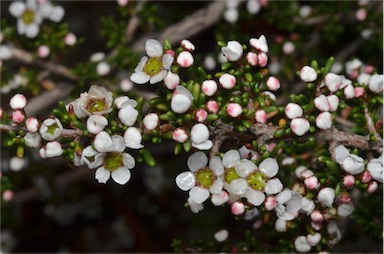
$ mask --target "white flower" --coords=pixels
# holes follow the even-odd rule
[[[226,191],[222,191],[218,194],[212,194],[211,196],[211,200],[212,204],[216,206],[220,206],[224,204],[229,200],[229,196],[227,192]]]
[[[142,139],[141,133],[140,132],[137,128],[133,127],[129,127],[125,132],[124,136],[124,140],[126,145],[128,148],[137,149],[144,147],[141,143]]]
[[[295,49],[295,45],[290,41],[288,41],[284,43],[283,46],[283,52],[288,55],[292,54],[293,52],[294,54]]]
[[[42,16],[56,23],[61,21],[63,17],[65,12],[62,6],[54,6],[48,1],[43,2],[40,7]]]
[[[310,126],[310,125],[307,119],[303,118],[296,118],[292,120],[290,124],[290,127],[294,133],[298,136],[302,136],[303,135],[309,130]]]
[[[335,92],[335,91],[339,90],[341,83],[342,79],[341,76],[333,73],[328,73],[325,77],[325,84],[331,92]]]
[[[114,144],[110,135],[105,131],[102,131],[96,135],[94,140],[93,143],[93,144],[95,148],[98,152],[109,152],[113,150],[114,146]]]
[[[50,53],[50,48],[48,46],[44,45],[40,45],[37,50],[37,53],[38,57],[43,58],[47,57]]]
[[[64,39],[65,44],[71,46],[72,46],[76,43],[77,39],[76,37],[73,33],[70,33],[66,34],[66,35]]]
[[[236,77],[230,74],[226,73],[219,78],[219,82],[223,88],[228,89],[232,89],[236,84]]]
[[[84,149],[83,150],[81,156],[81,160],[91,169],[97,168],[98,167],[102,165],[104,157],[104,154],[99,152],[92,148],[91,144]]]
[[[133,88],[133,83],[130,79],[124,78],[120,81],[120,82],[119,86],[122,91],[124,92],[128,92],[132,90]]]
[[[10,99],[10,103],[9,104],[12,109],[22,109],[26,106],[27,102],[27,101],[26,97],[22,94],[16,94]]]
[[[28,147],[36,148],[39,147],[41,141],[41,137],[39,133],[37,132],[27,132],[27,133],[24,137],[25,145]]]
[[[10,4],[9,9],[10,13],[17,18],[18,18],[17,23],[17,30],[20,35],[25,34],[28,38],[32,38],[36,37],[39,31],[39,26],[43,19],[38,3],[34,0],[27,0],[26,3],[19,1],[15,1]]]
[[[133,126],[135,123],[137,119],[139,113],[138,112],[135,108],[130,105],[124,104],[122,108],[119,110],[118,115],[119,118],[122,123],[127,126]]]
[[[209,139],[209,131],[207,126],[201,123],[198,123],[193,126],[190,133],[191,137],[192,146],[200,150],[206,150],[210,149],[213,145],[212,141],[210,140]]]
[[[75,113],[78,118],[82,118],[87,115],[89,116],[94,114],[99,115],[103,115],[111,112],[113,108],[111,108],[113,101],[112,93],[105,88],[96,85],[92,85],[88,92],[82,93],[78,99],[73,102]]]
[[[275,228],[277,232],[286,232],[287,228],[287,221],[279,218],[278,217],[275,223]]]
[[[311,67],[309,66],[305,66],[301,69],[300,73],[300,77],[303,81],[308,82],[312,82],[316,80],[317,78],[317,74],[315,70]]]
[[[294,244],[296,251],[301,252],[309,252],[311,250],[311,246],[308,244],[307,239],[305,236],[300,236],[295,239]]]
[[[224,13],[224,17],[227,22],[231,23],[235,23],[238,19],[239,14],[237,8],[233,7],[229,7],[231,8],[227,8]]]
[[[110,65],[106,62],[99,62],[96,67],[96,71],[100,76],[104,76],[108,74],[109,73],[111,69]]]
[[[327,207],[332,207],[333,201],[334,203],[335,195],[335,191],[333,188],[329,187],[324,187],[326,188],[321,189],[318,194],[317,199],[320,203]]]
[[[260,0],[248,0],[246,3],[246,7],[247,11],[251,14],[257,14],[259,11],[261,7],[261,5],[259,1]]]
[[[142,57],[136,68],[134,73],[129,77],[133,82],[139,84],[146,84],[149,80],[150,84],[154,84],[162,81],[166,76],[173,62],[174,58],[171,54],[163,54],[163,50],[162,46],[158,41],[153,39],[147,40],[145,45],[147,56]]]
[[[192,55],[189,51],[182,51],[177,57],[177,63],[182,67],[186,68],[191,67],[194,62],[194,59]]]
[[[303,114],[303,112],[302,107],[295,103],[288,103],[286,107],[285,108],[285,113],[288,118],[291,119],[297,118],[302,116]]]
[[[154,130],[158,125],[159,121],[159,118],[157,114],[155,113],[151,113],[147,115],[146,115],[143,120],[143,123],[146,129],[150,130]]]
[[[214,234],[214,238],[219,242],[221,242],[225,241],[228,237],[228,231],[224,229],[222,230],[221,230],[217,232]]]
[[[95,173],[95,177],[99,183],[106,183],[110,177],[117,183],[121,185],[126,184],[130,180],[131,176],[130,169],[134,168],[135,164],[135,160],[130,154],[126,153],[118,154],[120,153],[107,153],[104,158],[103,166],[98,168]]]
[[[228,60],[229,61],[235,61],[239,60],[243,53],[243,49],[241,44],[239,42],[235,41],[229,41],[226,47],[222,47],[221,50],[224,55]]]
[[[344,94],[347,99],[351,99],[355,97],[355,90],[353,86],[354,85],[349,84],[351,85],[347,85],[344,89]]]
[[[307,197],[302,197],[301,200],[301,211],[305,212],[308,215],[310,215],[313,211],[315,209],[315,205],[314,201],[306,198]]]
[[[39,130],[40,133],[42,138],[49,141],[52,141],[60,136],[63,130],[63,127],[59,119],[55,118],[54,119],[48,118],[42,122],[42,124]]]
[[[381,74],[375,74],[371,76],[368,82],[368,86],[370,90],[376,93],[382,93],[383,89],[383,78],[384,76]]]
[[[316,118],[316,126],[321,129],[329,129],[332,125],[332,117],[330,113],[328,112],[322,112],[324,113],[320,113]]]
[[[54,157],[62,155],[63,151],[63,150],[60,143],[56,141],[52,141],[54,142],[48,142],[45,147],[44,150],[44,157],[42,158],[47,158]]]
[[[196,203],[196,202],[191,199],[193,198],[188,198],[188,200],[187,201],[190,208],[193,213],[197,213],[202,210],[203,210],[204,207],[202,203]]]
[[[348,156],[343,160],[342,165],[345,171],[353,175],[359,174],[363,172],[364,170],[364,159],[354,154],[348,154]]]
[[[119,109],[120,109],[128,105],[132,106],[134,108],[138,105],[136,101],[133,99],[131,99],[127,96],[118,96],[114,101],[115,106]]]
[[[172,97],[171,102],[171,109],[176,113],[180,113],[178,114],[184,113],[191,107],[193,100],[193,95],[184,87],[180,85],[176,87],[176,90]]]
[[[97,134],[101,132],[104,128],[104,127],[108,125],[108,121],[104,116],[100,115],[93,115],[89,116],[86,123],[87,127],[87,129],[90,133]]]
[[[350,76],[352,75],[354,71],[358,70],[362,65],[362,62],[358,59],[354,59],[350,61],[347,61],[345,64],[346,73]]]
[[[379,158],[373,159],[368,162],[367,167],[368,172],[372,175],[372,178],[382,183],[383,183],[383,159],[381,155]]]
[[[263,110],[257,110],[255,113],[255,120],[259,123],[265,123],[267,120],[267,113]]]
[[[343,145],[340,145],[335,148],[335,161],[340,164],[344,163],[343,162],[348,156],[350,154],[347,148]]]
[[[217,83],[213,80],[204,80],[201,85],[201,89],[204,94],[208,96],[211,96],[215,94],[217,90]]]
[[[0,59],[3,60],[7,60],[11,58],[12,58],[13,54],[12,50],[6,45],[0,45]]]
[[[316,107],[317,108],[321,111],[329,111],[330,109],[329,101],[328,100],[326,96],[322,94],[320,95],[314,99],[314,103]]]
[[[262,35],[258,38],[260,39],[252,38],[251,38],[249,42],[251,46],[257,50],[261,51],[265,53],[269,52],[268,51],[268,46],[266,38],[264,35]]]

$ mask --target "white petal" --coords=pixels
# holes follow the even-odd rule
[[[223,157],[223,164],[225,168],[228,168],[236,166],[240,161],[240,155],[238,151],[234,150],[230,150],[226,152]]]
[[[150,78],[150,84],[155,84],[160,82],[164,79],[167,74],[167,70],[163,70],[161,71],[157,74]]]
[[[99,183],[106,183],[110,177],[110,172],[103,167],[100,167],[96,170],[95,175],[95,179],[98,180]]]
[[[52,21],[56,22],[60,22],[62,19],[64,15],[65,11],[64,11],[63,7],[59,6],[55,6],[57,7],[54,7],[49,19]]]
[[[121,167],[111,173],[112,179],[117,183],[121,185],[123,185],[127,183],[130,180],[131,176],[131,171],[124,167]]]
[[[164,69],[169,70],[173,62],[174,58],[172,55],[168,54],[164,54],[162,57],[162,61],[163,67]]]
[[[292,195],[292,191],[288,189],[285,189],[285,190],[276,195],[276,199],[279,205],[283,204],[287,202],[291,199]]]
[[[192,146],[200,150],[208,150],[212,148],[213,144],[211,140],[207,140],[198,144],[194,143],[192,143]]]
[[[220,178],[215,181],[214,182],[210,188],[209,191],[213,194],[220,194],[222,190],[224,185],[223,181]]]
[[[241,178],[237,178],[237,179],[232,180],[230,184],[230,188],[233,193],[237,195],[242,196],[247,192],[248,188],[248,184],[246,179]]]
[[[129,127],[126,131],[124,135],[124,140],[127,147],[130,148],[135,149],[139,149],[143,147],[142,143],[141,145],[142,137],[140,132],[137,128],[133,127]]]
[[[274,194],[276,194],[282,191],[283,187],[283,185],[279,179],[278,178],[274,178],[274,179],[269,180],[266,185],[264,191],[265,189],[265,193],[269,195]]]
[[[31,24],[27,26],[26,25],[26,29],[25,33],[28,38],[32,38],[36,37],[39,31],[39,26],[36,24]]]
[[[340,164],[342,164],[344,160],[348,157],[349,153],[348,149],[343,145],[339,145],[339,146],[335,148],[335,161]]]
[[[224,167],[221,160],[218,156],[214,156],[210,158],[209,163],[209,168],[213,171],[216,176],[222,175],[224,172]]]
[[[118,115],[119,118],[122,123],[127,126],[133,126],[137,119],[138,115],[138,111],[131,106],[132,105],[128,105],[119,110]]]
[[[259,170],[266,176],[270,178],[276,175],[279,169],[279,166],[275,158],[267,158],[266,159],[262,161],[259,165]]]
[[[150,76],[143,72],[138,72],[136,73],[137,72],[133,73],[130,77],[131,81],[138,84],[143,84],[147,83],[150,79]]]
[[[191,188],[195,186],[196,183],[194,174],[192,172],[188,171],[184,172],[183,172],[178,175],[175,180],[177,185],[181,190],[186,191],[190,190]]]
[[[123,153],[122,155],[123,159],[123,163],[124,167],[129,168],[127,169],[131,169],[135,167],[135,161],[134,157],[127,153]]]
[[[191,139],[192,143],[199,144],[209,139],[209,131],[207,126],[203,124],[199,123],[200,124],[196,124],[192,127],[190,135],[191,135]]]
[[[144,67],[148,60],[148,57],[144,56],[140,59],[140,60],[137,66],[134,70],[135,74],[136,73],[142,72]]]
[[[244,178],[248,177],[249,174],[257,169],[257,166],[251,161],[247,159],[242,159],[239,164],[235,167],[236,172],[240,177],[244,177]]]
[[[264,202],[265,198],[265,194],[263,192],[256,190],[251,189],[246,192],[246,197],[248,202],[256,206],[258,206],[262,204]]]
[[[24,3],[19,1],[13,1],[9,7],[9,11],[13,16],[17,17],[21,16],[24,12],[26,7]]]
[[[210,194],[208,190],[204,188],[197,186],[195,187],[194,187],[189,191],[189,195],[192,200],[198,204],[202,204],[205,200],[209,198]]]
[[[162,46],[158,41],[153,39],[150,39],[146,41],[146,45],[145,46],[147,54],[150,57],[160,57],[162,56],[163,50]]]
[[[171,109],[176,113],[180,113],[178,114],[184,113],[191,107],[192,103],[192,101],[186,96],[181,94],[177,94],[173,96],[171,102]]]
[[[196,152],[189,157],[187,161],[188,168],[193,172],[197,172],[200,168],[201,169],[205,168],[208,162],[208,159],[204,152]]]
[[[181,85],[178,85],[176,88],[177,93],[180,94],[187,96],[191,101],[195,98],[193,96],[192,94],[188,89]]]
[[[121,136],[116,134],[111,137],[113,144],[113,150],[114,152],[118,152],[120,153],[124,151],[126,147],[125,145],[124,138]]]
[[[100,152],[107,152],[112,151],[114,146],[111,137],[107,132],[103,131],[101,132],[95,136],[95,140],[94,140],[93,144],[96,150]]]
[[[307,243],[307,240],[305,236],[300,236],[295,240],[294,244],[296,251],[301,252],[307,252],[311,250],[311,246]]]

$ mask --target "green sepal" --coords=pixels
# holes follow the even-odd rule
[[[22,158],[24,157],[24,145],[20,144],[17,146],[17,150],[16,153],[17,157]]]
[[[274,136],[275,138],[279,138],[283,136],[284,136],[285,132],[285,129],[278,129],[278,130],[274,132]]]
[[[197,69],[200,75],[203,80],[207,79],[207,74],[203,67],[199,66]]]
[[[249,73],[245,73],[245,77],[248,82],[252,82],[253,78],[251,74]]]
[[[191,144],[189,140],[183,143],[183,147],[185,151],[185,152],[189,152],[191,148]]]
[[[172,50],[172,46],[170,40],[169,39],[165,39],[164,42],[164,50]]]
[[[198,101],[200,93],[200,84],[198,83],[194,83],[193,86],[192,90],[192,94],[194,98],[195,103],[197,101]]]
[[[177,155],[180,153],[183,146],[181,143],[176,143],[175,147],[174,148],[174,154]]]
[[[143,148],[144,149],[140,149],[142,150],[142,154],[144,161],[148,166],[153,167],[156,165],[156,161],[149,151],[147,149]]]
[[[156,108],[162,111],[164,111],[164,112],[169,110],[168,106],[164,103],[160,103],[156,105]]]
[[[221,69],[224,71],[229,69],[232,65],[232,63],[230,62],[226,62],[221,65]]]
[[[334,62],[334,57],[330,57],[327,62],[324,68],[324,73],[322,74],[326,75],[330,70]]]
[[[263,110],[268,113],[276,110],[278,108],[275,106],[265,106],[267,107],[263,107]]]

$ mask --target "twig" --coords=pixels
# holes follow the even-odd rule
[[[75,137],[73,138],[79,137],[83,135],[82,131],[78,129],[63,129],[61,134],[60,136],[61,138],[70,137]],[[0,131],[27,131],[26,127],[22,126],[13,126],[2,124],[0,124]]]

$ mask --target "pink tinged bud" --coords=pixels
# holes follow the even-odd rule
[[[352,175],[347,175],[345,176],[344,176],[343,180],[343,184],[347,187],[353,187],[355,183],[355,177]]]
[[[69,33],[65,36],[64,40],[65,44],[71,46],[72,46],[76,43],[77,39],[75,35],[73,33]]]
[[[208,101],[206,105],[208,109],[209,112],[212,113],[217,113],[219,109],[218,103],[216,101],[212,100],[211,100],[209,101]]]
[[[203,122],[207,119],[208,113],[203,109],[199,109],[196,113],[196,118],[198,122]]]
[[[243,203],[239,202],[236,202],[232,204],[231,209],[232,214],[236,215],[240,215],[244,213],[245,211],[245,205]]]
[[[357,10],[355,14],[357,20],[362,21],[364,21],[365,20],[367,16],[367,12],[365,8],[361,8]]]
[[[265,209],[268,211],[270,211],[274,209],[277,205],[277,201],[275,197],[274,196],[270,196],[268,197],[267,197],[264,203]]]
[[[280,81],[276,78],[272,76],[267,79],[266,84],[269,89],[269,90],[273,91],[277,91],[280,87]]]
[[[306,179],[314,175],[313,171],[308,169],[304,169],[300,174],[301,175],[301,179]]]
[[[143,121],[145,128],[149,130],[153,130],[157,127],[159,122],[159,118],[157,114],[155,113],[150,113],[144,117]]]
[[[194,51],[195,49],[195,47],[189,40],[185,39],[181,41],[181,46],[186,50],[190,51]]]
[[[309,170],[304,166],[300,166],[295,169],[295,174],[297,178],[302,179],[302,174],[305,170]]]
[[[243,49],[241,44],[239,42],[235,41],[229,41],[226,47],[223,47],[221,50],[224,55],[227,59],[229,61],[235,61],[239,60],[243,53]]]
[[[341,76],[333,73],[328,73],[325,77],[325,83],[327,87],[330,91],[330,92],[334,92],[338,90],[339,90],[341,83]]]
[[[23,112],[19,110],[16,110],[12,112],[12,121],[16,123],[22,123],[24,121],[25,117],[24,113]]]
[[[369,78],[368,85],[369,89],[373,92],[377,93],[381,93],[383,90],[383,78],[384,76],[381,74],[374,74]]]
[[[321,222],[315,222],[311,221],[311,226],[313,229],[318,231],[321,230],[323,223]]]
[[[260,67],[265,67],[267,65],[268,61],[268,56],[263,52],[262,52],[258,54],[258,63]]]
[[[316,176],[312,176],[307,178],[304,180],[304,183],[308,189],[314,190],[318,188],[320,185],[317,177]]]
[[[345,171],[353,175],[355,175],[359,174],[363,172],[365,167],[363,158],[360,157],[354,154],[349,154],[342,163],[342,165]]]
[[[252,38],[249,41],[249,42],[251,46],[257,50],[267,53],[268,51],[268,46],[266,38],[264,35],[262,35],[258,38],[260,39]]]
[[[356,87],[354,88],[355,92],[355,96],[358,98],[362,97],[363,95],[364,97],[365,91],[363,87]]]
[[[38,57],[43,58],[47,57],[50,53],[50,48],[45,45],[42,45],[38,47],[37,52]]]
[[[286,116],[290,119],[292,119],[300,117],[303,115],[303,111],[301,107],[297,104],[293,103],[288,103],[286,107],[285,108],[285,112]]]
[[[318,194],[317,198],[320,203],[327,207],[332,207],[333,201],[334,203],[335,195],[335,191],[333,188],[329,187],[324,187],[326,188],[321,189]]]
[[[367,171],[364,171],[364,172],[361,177],[361,182],[364,183],[368,183],[372,178],[371,174]]]
[[[323,215],[320,211],[316,210],[314,210],[311,214],[310,216],[312,221],[315,222],[322,222],[324,220],[324,216]]]
[[[370,74],[372,74],[373,70],[374,72],[374,67],[370,65],[367,65],[363,67],[364,72]]]
[[[344,94],[347,99],[351,99],[355,97],[355,90],[353,86],[354,85],[347,85],[344,89]]]
[[[38,120],[34,117],[30,117],[26,120],[25,125],[26,123],[26,127],[28,131],[29,132],[33,132],[31,133],[37,132],[39,128],[39,124]]]
[[[367,192],[371,194],[375,192],[378,188],[378,183],[375,181],[371,181],[373,182],[370,182],[367,188]]]
[[[227,105],[226,111],[229,116],[234,117],[234,118],[239,116],[241,115],[243,110],[242,109],[241,105],[240,105],[237,103],[231,103]]]
[[[329,105],[329,111],[332,112],[336,111],[338,109],[339,103],[339,99],[336,95],[332,94],[333,95],[328,95],[327,98]]]
[[[2,196],[3,200],[8,202],[12,200],[14,196],[14,194],[12,190],[6,190],[4,191]]]
[[[230,74],[226,74],[228,73],[224,74],[219,78],[219,82],[223,88],[228,89],[232,89],[236,84],[236,77]]]
[[[317,232],[316,233],[312,235],[313,234],[308,234],[306,238],[307,238],[307,241],[310,246],[315,246],[320,242],[321,238],[321,234]]]
[[[301,69],[300,73],[300,77],[303,81],[308,82],[312,82],[316,80],[317,79],[317,75],[316,70],[309,66],[305,66]]]
[[[290,127],[294,133],[298,136],[302,136],[303,135],[309,130],[310,126],[310,125],[307,119],[301,118],[296,118],[292,120],[290,124]]]
[[[121,6],[126,6],[128,4],[129,0],[117,0],[117,1],[120,7]]]
[[[214,194],[211,196],[211,200],[212,204],[214,204],[216,206],[220,206],[226,203],[229,199],[228,193],[225,191],[221,191],[221,193],[219,194]]]
[[[172,50],[169,49],[165,51],[164,54],[167,54],[173,57],[174,59],[175,55],[175,52]]]
[[[173,90],[180,84],[180,78],[178,74],[173,73],[169,71],[163,81],[165,85],[168,89]]]
[[[329,129],[332,125],[332,117],[330,113],[328,112],[324,112],[320,114],[316,117],[316,126],[321,129]]]
[[[224,230],[221,230],[217,232],[214,235],[214,239],[215,237],[216,241],[221,242],[225,241],[228,237],[228,231],[223,229]]]
[[[248,52],[246,55],[246,58],[249,65],[253,66],[257,66],[258,61],[258,57],[256,53],[252,52]]]
[[[184,143],[188,138],[187,132],[184,130],[180,128],[178,128],[173,131],[172,136],[173,140],[174,140],[180,143]]]
[[[322,94],[314,99],[314,103],[316,107],[317,108],[321,111],[329,111],[330,109],[329,101],[328,100],[326,96]]]
[[[192,55],[189,51],[184,51],[180,53],[177,58],[177,63],[182,67],[186,68],[191,67],[194,62],[194,59]]]
[[[297,252],[309,252],[311,250],[311,246],[308,244],[307,239],[305,236],[300,236],[296,238],[294,242],[294,245]]]
[[[10,99],[10,103],[9,104],[12,109],[22,109],[26,106],[27,102],[27,101],[26,97],[22,94],[16,94]]]
[[[255,120],[259,123],[265,123],[267,120],[267,115],[265,111],[263,110],[257,110],[255,114]]]
[[[293,54],[295,50],[295,46],[292,42],[288,41],[284,43],[283,46],[283,52],[288,55]]]
[[[349,193],[347,192],[343,192],[338,196],[337,200],[338,198],[338,203],[345,204],[347,204],[351,202],[352,200],[352,199]]]
[[[213,80],[206,80],[202,82],[201,89],[204,94],[208,96],[211,96],[215,94],[217,90],[218,87],[216,82]]]

